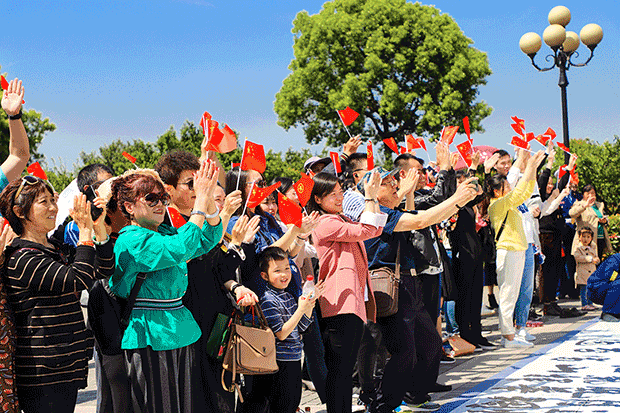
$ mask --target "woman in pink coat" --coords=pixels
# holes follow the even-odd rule
[[[320,310],[326,327],[323,336],[326,343],[326,362],[328,370],[327,381],[327,412],[332,413],[351,413],[352,389],[352,374],[361,340],[364,324],[368,319],[375,321],[375,304],[369,278],[368,261],[363,241],[381,235],[387,216],[379,211],[377,196],[381,181],[379,174],[375,172],[370,180],[364,184],[365,190],[365,208],[358,223],[351,221],[342,214],[343,191],[338,179],[333,175],[326,173],[319,173],[314,178],[314,185],[308,207],[309,211],[317,211],[321,213],[318,225],[312,235],[319,259],[320,267],[318,279],[324,281],[325,291],[319,299]]]

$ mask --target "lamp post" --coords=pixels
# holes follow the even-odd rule
[[[569,83],[566,74],[570,67],[582,67],[587,65],[593,57],[594,50],[603,38],[602,28],[596,24],[588,24],[581,29],[580,34],[570,31],[566,31],[565,27],[571,21],[571,15],[569,9],[563,6],[555,6],[548,15],[549,26],[544,30],[543,35],[544,42],[552,49],[553,54],[546,56],[545,60],[554,62],[550,67],[540,68],[533,59],[542,46],[541,38],[537,33],[531,32],[524,34],[521,38],[519,44],[522,51],[530,57],[532,65],[540,72],[549,71],[556,67],[559,69],[559,86],[561,90],[563,135],[563,142],[566,147],[570,147],[569,142],[567,98],[566,89]],[[590,51],[590,55],[584,63],[573,63],[572,58],[580,56],[577,50],[580,44],[580,37],[582,43],[587,46]],[[565,162],[568,163],[569,155],[565,153]]]

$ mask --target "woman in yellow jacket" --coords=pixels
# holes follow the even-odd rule
[[[544,158],[544,151],[540,151],[530,158],[528,152],[522,151],[527,163],[524,173],[516,187],[512,190],[506,178],[498,174],[487,179],[485,193],[490,200],[488,212],[492,226],[495,232],[497,255],[496,262],[499,291],[499,323],[501,332],[503,336],[502,343],[504,347],[526,347],[532,344],[516,336],[513,321],[514,311],[519,292],[525,259],[525,254],[528,246],[523,227],[521,215],[517,208],[531,196],[535,185],[536,173],[537,168]]]

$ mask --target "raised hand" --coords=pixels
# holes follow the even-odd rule
[[[475,151],[472,157],[471,169],[477,169],[481,162],[481,154],[479,151]]]
[[[484,166],[485,172],[487,175],[497,163],[500,157],[499,153],[495,153],[484,162]]]
[[[574,154],[573,153],[569,159],[568,170],[573,170],[573,169],[576,165],[577,159],[577,155]]]
[[[455,167],[459,160],[461,155],[457,152],[450,154],[450,167],[453,168]]]
[[[0,254],[3,252],[6,246],[11,244],[13,240],[16,236],[15,232],[12,229],[10,225],[6,224],[7,225],[4,225],[0,234]],[[1,221],[3,225],[6,220],[5,218],[4,218],[0,218],[0,223]]]
[[[527,160],[528,166],[531,165],[533,166],[535,170],[536,170],[544,158],[546,153],[542,150],[540,150],[537,152]],[[524,152],[528,153],[525,151],[524,151]]]
[[[1,104],[7,115],[12,116],[17,115],[20,111],[22,103],[24,96],[24,88],[21,81],[16,78],[9,83],[8,89],[3,92]]]
[[[87,231],[92,234],[93,227],[93,223],[90,211],[90,202],[88,202],[85,194],[81,193],[75,196],[73,208],[69,212],[78,227],[80,234]]]
[[[315,229],[318,224],[318,222],[320,215],[316,210],[309,215],[305,215],[302,220],[302,223],[300,228],[299,233],[304,235],[309,234]]]
[[[474,181],[478,181],[476,177],[470,177],[457,186],[456,191],[454,195],[457,199],[457,203],[461,206],[466,203],[472,200],[477,196],[480,189],[479,185],[475,185]]]
[[[230,217],[235,213],[242,203],[242,194],[240,190],[236,190],[228,194],[225,198],[224,204],[222,208],[221,215],[225,216]]]
[[[399,188],[402,192],[403,195],[407,195],[416,188],[420,177],[419,171],[415,168],[410,168],[405,175],[406,176],[401,178],[399,184]]]
[[[381,179],[379,174],[377,171],[373,171],[371,175],[368,180],[364,180],[364,190],[367,198],[375,200],[377,199],[378,192],[380,188],[381,184]]]
[[[438,167],[439,165],[440,170],[449,170],[451,165],[450,164],[450,156],[449,147],[444,144],[440,143],[435,146],[436,154],[436,163]]]
[[[352,137],[344,144],[343,149],[343,153],[349,156],[357,152],[358,148],[362,144],[362,140],[360,135],[355,135],[357,136]]]

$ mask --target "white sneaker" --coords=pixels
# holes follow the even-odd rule
[[[527,341],[533,341],[537,338],[535,336],[531,334],[523,327],[517,331],[516,335],[523,339]]]
[[[514,336],[516,337],[512,340],[508,340],[505,338],[502,339],[502,346],[506,348],[519,348],[530,347],[534,345],[518,336]]]

